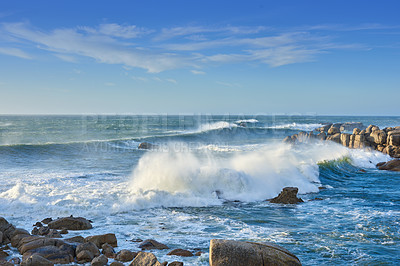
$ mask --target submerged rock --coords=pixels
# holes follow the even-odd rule
[[[304,202],[302,199],[297,197],[298,189],[297,187],[285,187],[280,194],[276,197],[270,200],[271,203],[276,203],[291,204],[295,204],[300,202]]]
[[[240,266],[244,265],[249,266],[272,265],[301,265],[300,260],[294,255],[287,250],[281,247],[271,243],[262,243],[246,242],[230,240],[212,239],[210,242],[210,253],[209,260],[210,266]]]
[[[139,144],[138,149],[147,149],[145,150],[157,149],[158,147],[158,146],[147,142],[143,142]]]

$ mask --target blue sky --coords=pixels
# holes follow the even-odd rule
[[[399,115],[400,83],[400,1],[299,1],[70,1],[26,1],[0,1],[0,114],[119,114],[136,113],[177,114],[182,113],[243,114]]]

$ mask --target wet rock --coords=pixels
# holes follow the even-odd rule
[[[55,246],[45,246],[27,251],[27,252],[23,253],[23,261],[27,261],[25,260],[33,255],[38,255],[56,264],[66,264],[70,263],[74,261],[74,250],[71,246],[63,245],[59,247]]]
[[[361,133],[361,130],[358,128],[354,128],[353,131],[353,135],[357,135]]]
[[[103,244],[101,248],[102,248],[102,252],[101,253],[105,255],[108,258],[115,258],[116,255],[114,250],[112,246],[110,244],[106,243],[104,244]]]
[[[15,226],[14,226],[8,222],[5,218],[1,217],[0,218],[0,232],[2,232],[2,244],[6,244],[10,243],[12,236],[12,235],[16,229]]]
[[[341,133],[336,133],[334,134],[328,135],[326,139],[326,140],[330,140],[335,142],[337,143],[341,143]]]
[[[40,222],[36,222],[33,226],[34,227],[41,227],[44,225]]]
[[[159,262],[154,254],[149,252],[139,252],[137,256],[135,258],[130,265],[131,266],[161,266],[161,263]]]
[[[14,263],[1,260],[0,261],[0,266],[14,266]]]
[[[85,230],[93,228],[90,222],[90,221],[82,217],[62,217],[64,218],[59,218],[48,223],[48,227],[51,229],[58,229],[77,230]]]
[[[160,249],[169,249],[169,247],[152,239],[149,239],[144,241],[138,246],[143,250]]]
[[[9,256],[10,255],[6,252],[2,250],[0,250],[0,260],[5,258]]]
[[[193,253],[187,250],[181,249],[175,249],[171,251],[166,255],[172,255],[184,257],[190,257],[194,256]]]
[[[62,234],[68,234],[69,233],[67,229],[64,228],[60,230],[59,233]]]
[[[330,135],[334,135],[338,133],[340,133],[340,131],[338,127],[331,126],[328,131],[327,134]]]
[[[320,140],[326,140],[326,133],[324,132],[319,132],[321,133],[317,134],[316,138]]]
[[[108,259],[105,255],[101,255],[99,256],[94,258],[91,263],[91,266],[103,266],[107,265],[108,261]]]
[[[54,220],[51,218],[46,218],[41,221],[43,224],[47,224],[51,222],[52,221]]]
[[[116,260],[124,262],[132,261],[137,255],[137,253],[124,249],[120,251],[119,251],[116,256]]]
[[[172,262],[167,265],[170,266],[183,266],[184,265],[183,262],[175,261]]]
[[[325,125],[320,127],[314,130],[318,131],[327,133],[325,132],[329,131],[328,130],[332,125],[333,124],[327,124]]]
[[[95,244],[91,242],[86,242],[88,243],[79,244],[76,249],[76,254],[79,254],[81,251],[86,250],[90,251],[94,256],[99,256],[100,254],[100,252],[98,248]]]
[[[344,133],[343,132],[340,136],[340,141],[342,145],[348,147],[350,142],[350,134]]]
[[[82,263],[91,262],[94,258],[95,257],[93,253],[88,250],[83,250],[78,253],[77,254],[76,258],[77,258],[78,263]]]
[[[360,122],[347,122],[345,123],[344,123],[340,126],[340,130],[341,132],[346,131],[350,131],[350,132],[357,128],[360,130],[360,129],[364,129],[366,128],[364,124]]]
[[[73,237],[65,239],[66,242],[75,243],[83,243],[85,242],[83,237],[81,236],[76,236],[74,237]]]
[[[143,142],[139,144],[138,149],[147,149],[145,150],[157,149],[158,147],[158,146],[147,142]]]
[[[27,241],[26,242],[22,241],[20,241],[24,243],[18,247],[19,253],[23,254],[28,251],[35,249],[36,249],[47,246],[61,247],[62,246],[68,246],[72,247],[72,245],[68,244],[65,242],[61,240],[57,239],[38,237],[30,239],[26,238],[22,239]]]
[[[210,266],[240,266],[244,265],[248,266],[271,265],[301,265],[301,264],[298,258],[287,250],[281,247],[271,243],[261,243],[245,242],[229,240],[214,239],[210,241],[210,254],[209,258]]]
[[[396,159],[394,160],[392,160],[385,163],[381,163],[377,164],[377,168],[381,170],[397,171],[400,172],[400,160]]]
[[[371,136],[373,142],[379,145],[385,144],[387,139],[387,135],[385,131],[381,130],[375,130],[370,134],[370,138]]]
[[[111,234],[111,233],[109,234],[100,235],[90,236],[85,238],[85,242],[91,242],[95,244],[98,248],[101,248],[102,245],[106,243],[110,244],[113,247],[117,247],[117,240],[115,234]]]
[[[400,146],[400,130],[395,130],[387,133],[387,144],[389,145],[396,146]]]
[[[17,265],[21,264],[21,259],[17,257],[15,257],[11,259],[7,262],[14,264],[12,265]]]
[[[295,204],[304,201],[300,198],[297,198],[298,188],[296,187],[285,187],[280,194],[276,197],[270,200],[271,203],[276,203],[291,204]]]
[[[55,264],[50,261],[44,258],[39,255],[35,254],[33,254],[33,255],[29,257],[24,261],[24,265],[27,266],[52,266]]]
[[[120,262],[116,261],[113,262],[109,265],[112,266],[124,266],[124,264]]]
[[[197,251],[195,254],[195,256],[202,256],[200,255],[204,253],[201,251]]]

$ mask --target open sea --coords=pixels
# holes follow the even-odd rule
[[[71,231],[66,237],[111,233],[116,233],[119,247],[115,250],[126,249],[139,251],[137,239],[154,239],[172,248],[180,248],[205,252],[200,256],[185,258],[167,256],[168,250],[153,251],[159,261],[183,261],[185,265],[208,265],[209,240],[216,238],[275,243],[284,247],[296,255],[304,265],[400,265],[400,173],[376,170],[375,163],[391,159],[379,152],[347,148],[332,142],[312,142],[292,146],[281,142],[283,138],[303,130],[312,130],[325,123],[344,122],[360,122],[384,127],[400,125],[400,117],[369,117],[229,115],[216,116],[212,115],[123,115],[119,116],[83,115],[79,116],[0,116],[0,215],[16,226],[31,230],[34,223],[48,217],[81,216],[92,220],[94,229],[86,231]],[[298,186],[300,197],[306,202],[296,205],[272,204],[265,200],[276,196],[286,186]],[[137,147],[142,141],[158,145],[155,150],[142,150]]]

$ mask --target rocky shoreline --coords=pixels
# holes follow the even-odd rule
[[[89,264],[95,266],[119,266],[123,265],[136,266],[181,266],[183,262],[175,261],[169,262],[159,262],[156,256],[148,250],[170,250],[168,246],[153,239],[138,241],[138,251],[134,251],[123,249],[116,252],[118,245],[117,237],[112,233],[85,237],[77,236],[70,238],[62,238],[70,230],[79,231],[92,229],[91,221],[81,217],[70,216],[56,219],[47,218],[34,224],[34,228],[31,233],[24,229],[16,227],[0,216],[0,266],[18,265],[27,266],[51,266],[57,264]],[[228,265],[235,266],[246,265],[250,266],[267,265],[301,265],[300,260],[286,249],[271,243],[258,243],[217,239],[211,239],[209,250],[209,261],[211,266],[219,266]],[[201,251],[194,252],[183,249],[175,249],[168,252],[168,256],[182,257],[201,256]],[[9,251],[18,251],[22,257],[9,255]]]
[[[369,150],[375,150],[388,155],[395,159],[388,162],[382,162],[376,165],[379,170],[385,170],[400,171],[400,126],[394,127],[388,127],[381,129],[377,126],[373,125],[365,126],[361,123],[357,122],[348,122],[344,123],[328,124],[308,132],[302,131],[291,136],[287,136],[282,142],[293,144],[305,142],[309,142],[314,140],[321,141],[332,141],[349,148],[363,148]]]

